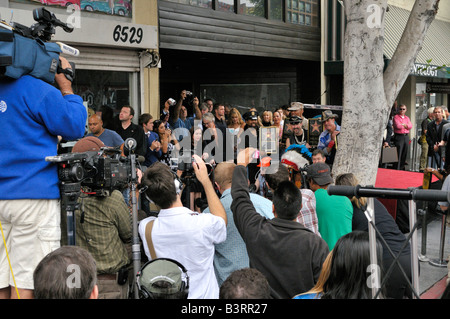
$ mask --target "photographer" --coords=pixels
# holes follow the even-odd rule
[[[145,195],[161,208],[158,217],[149,217],[141,221],[139,225],[139,233],[142,240],[145,252],[150,261],[156,258],[170,258],[176,260],[189,269],[190,286],[188,299],[217,299],[219,295],[219,288],[214,271],[213,263],[214,255],[214,245],[225,241],[226,235],[227,216],[209,178],[206,165],[199,156],[193,155],[194,162],[192,163],[196,177],[204,188],[211,214],[198,214],[183,206],[181,199],[182,185],[177,176],[164,164],[157,162],[146,170],[142,183],[142,187],[146,188]]]
[[[292,298],[299,291],[306,291],[312,288],[316,283],[320,273],[322,265],[329,251],[325,241],[295,220],[302,205],[302,196],[300,190],[291,182],[286,180],[278,184],[273,194],[273,219],[266,219],[257,212],[249,196],[247,171],[246,167],[253,159],[254,148],[246,148],[238,153],[237,166],[233,171],[231,191],[232,201],[231,208],[235,224],[246,245],[251,267],[261,271],[266,277],[273,291],[282,298]]]
[[[42,258],[60,245],[60,191],[57,165],[45,161],[46,156],[56,155],[58,136],[66,140],[76,140],[84,135],[87,116],[81,97],[73,94],[72,84],[63,73],[54,75],[58,89],[44,81],[26,74],[17,80],[6,78],[0,79],[0,104],[2,112],[0,119],[1,150],[0,175],[0,186],[2,190],[0,197],[0,220],[8,247],[3,247],[4,240],[0,241],[0,298],[31,298],[33,294],[33,284],[32,275],[35,267]],[[63,69],[71,68],[69,62],[60,56],[61,65]],[[15,278],[12,277],[6,254],[7,248]],[[14,279],[17,286],[17,292],[14,286]],[[10,249],[14,242],[14,250]]]
[[[198,98],[194,96],[190,92],[190,101],[186,102],[186,98],[188,94],[186,90],[183,90],[180,95],[180,97],[176,104],[171,111],[170,124],[173,129],[177,135],[177,138],[180,142],[184,137],[188,136],[188,132],[194,124],[194,119],[201,120],[202,116],[202,112],[200,111]],[[193,109],[188,111],[187,106],[183,104],[192,104]],[[191,114],[189,113],[193,113],[193,116],[187,116]]]
[[[96,261],[99,299],[128,299],[128,267],[130,264],[130,258],[128,254],[131,248],[132,229],[129,210],[124,200],[122,193],[118,190],[114,190],[110,196],[87,196],[79,200],[81,210],[76,210],[75,214],[76,218],[76,241],[77,245],[84,248],[90,252]],[[82,153],[90,151],[97,151],[105,145],[96,137],[90,136],[82,139],[75,144],[72,151],[74,153]]]

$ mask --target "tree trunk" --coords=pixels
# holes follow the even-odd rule
[[[334,176],[344,173],[355,173],[361,185],[371,185],[375,184],[384,133],[392,105],[408,76],[423,42],[427,29],[437,12],[437,7],[439,0],[416,0],[414,7],[402,38],[386,72],[383,75],[384,63],[383,57],[384,37],[384,24],[387,5],[387,0],[346,0],[344,4],[347,22],[345,36],[344,83],[343,114],[341,124],[341,131],[338,142],[338,149],[333,167]]]

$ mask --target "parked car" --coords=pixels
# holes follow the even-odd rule
[[[53,5],[68,6],[72,4],[74,4],[80,6],[80,0],[40,0],[41,3],[47,5]]]
[[[81,8],[82,10],[91,11],[98,11],[107,13],[111,14],[111,9],[109,5],[109,1],[107,0],[81,0]],[[129,12],[126,7],[121,4],[115,3],[114,8],[114,14],[125,16],[129,14]]]

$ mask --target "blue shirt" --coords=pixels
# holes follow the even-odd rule
[[[300,294],[293,297],[292,299],[320,299],[322,295],[322,293],[303,293],[305,294]]]
[[[97,136],[107,147],[116,147],[122,145],[124,142],[121,136],[116,132],[112,130],[106,129],[105,128],[101,135]],[[85,136],[96,136],[92,133],[90,133]]]
[[[55,199],[60,198],[58,168],[57,164],[44,160],[48,156],[57,155],[58,134],[65,140],[70,141],[83,137],[86,125],[87,113],[81,97],[77,95],[62,95],[60,91],[48,83],[28,75],[26,75],[16,80],[0,80],[0,150],[1,154],[0,167],[0,200],[7,199]]]
[[[172,125],[173,130],[176,132],[173,132],[179,135],[175,135],[179,142],[180,141],[185,137],[189,135],[189,131],[192,126],[190,121],[187,117],[184,121],[180,118],[178,118]]]
[[[328,130],[324,130],[320,135],[319,137],[319,141],[317,147],[317,148],[325,151],[326,153],[326,148],[331,140],[331,135],[329,131]],[[336,122],[336,131],[340,131],[340,127]]]
[[[227,237],[224,242],[215,245],[214,267],[219,286],[223,283],[223,282],[233,271],[244,268],[249,267],[249,260],[245,244],[234,223],[233,216],[231,209],[232,198],[231,195],[231,189],[226,189],[223,193],[220,199],[223,205],[227,215]],[[250,198],[257,212],[268,219],[274,218],[271,201],[257,194],[250,193]],[[205,213],[210,213],[209,207],[202,212]]]

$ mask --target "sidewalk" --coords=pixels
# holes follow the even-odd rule
[[[419,267],[420,271],[419,276],[419,290],[421,299],[439,299],[446,286],[446,281],[448,273],[447,267],[439,267],[432,265],[427,261],[419,261]],[[427,228],[425,253],[425,257],[430,260],[439,259],[440,253],[441,230],[442,218],[438,217],[427,224]],[[443,259],[447,259],[450,253],[450,236],[449,227],[446,227],[445,241]],[[417,232],[418,252],[419,256],[423,255],[422,246],[422,227],[415,231]]]

